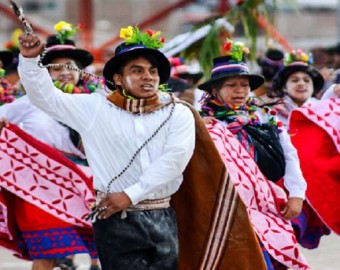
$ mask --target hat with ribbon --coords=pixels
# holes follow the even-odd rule
[[[6,75],[10,74],[12,71],[16,71],[18,64],[19,52],[20,54],[19,45],[19,37],[22,33],[22,30],[18,28],[13,31],[11,36],[11,40],[5,42],[4,46],[6,50],[1,52],[0,53],[0,58],[3,63],[3,67],[6,71]]]
[[[324,79],[320,72],[316,68],[312,66],[313,62],[313,58],[312,54],[306,54],[302,49],[297,49],[287,54],[284,62],[285,66],[278,71],[273,79],[273,85],[272,90],[275,95],[279,97],[284,95],[283,90],[288,79],[293,73],[301,71],[307,73],[311,78],[313,82],[314,89],[313,96],[319,92],[323,87],[324,83]]]
[[[58,33],[47,38],[46,47],[46,54],[42,60],[42,64],[45,65],[49,64],[53,60],[57,58],[70,58],[75,60],[79,62],[82,66],[84,68],[90,65],[93,61],[93,55],[89,52],[85,50],[77,48],[74,41],[70,39],[76,33],[80,26],[75,27],[71,24],[61,21],[54,26],[54,28]]]
[[[260,66],[262,71],[262,75],[264,76],[267,81],[271,81],[272,79],[275,75],[277,71],[281,69],[284,65],[284,54],[281,50],[274,48],[269,48],[265,53],[265,54],[258,57],[257,60],[258,65]]]
[[[224,46],[224,51],[226,52],[226,56],[221,56],[213,59],[213,67],[211,72],[211,76],[209,80],[199,85],[198,88],[206,91],[211,92],[213,85],[226,79],[232,77],[238,77],[240,76],[249,78],[249,83],[251,90],[254,90],[261,86],[264,82],[264,77],[260,75],[250,73],[244,55],[245,53],[249,53],[249,49],[241,42],[235,42],[228,39]]]
[[[157,63],[158,72],[160,79],[160,84],[166,83],[170,75],[170,64],[166,56],[161,52],[157,49],[163,47],[164,38],[160,36],[162,32],[154,32],[148,29],[142,32],[138,27],[129,26],[126,28],[122,28],[120,31],[120,37],[126,40],[122,43],[115,49],[115,54],[105,65],[103,71],[103,75],[106,81],[113,81],[113,74],[119,74],[121,66],[124,64],[124,59],[128,58],[130,59],[148,55],[153,57]],[[112,90],[116,89],[116,85],[107,84],[108,88],[112,89]]]

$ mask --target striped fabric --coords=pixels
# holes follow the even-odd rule
[[[286,200],[284,191],[276,185],[265,178],[258,168],[254,160],[238,141],[236,137],[229,131],[227,127],[222,126],[219,122],[215,121],[207,126],[210,134],[230,174],[231,179],[234,183],[238,193],[247,207],[251,222],[259,239],[271,256],[277,261],[293,269],[310,269],[303,255],[300,251],[291,225],[289,221],[282,218],[279,211],[280,205]]]

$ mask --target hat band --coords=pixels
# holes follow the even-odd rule
[[[143,46],[145,45],[139,44],[137,45],[136,45],[122,49],[118,54],[120,54],[130,51],[137,49],[144,49],[147,47]]]
[[[46,48],[47,52],[54,51],[65,50],[74,49],[72,50],[76,49],[76,47],[72,45],[56,45]]]
[[[279,66],[283,66],[283,61],[281,60],[273,60],[267,57],[264,57],[264,62],[270,65],[281,67]]]
[[[249,73],[249,69],[247,66],[239,64],[226,64],[222,65],[216,66],[212,69],[211,76],[212,77],[218,73],[223,72],[244,72]]]
[[[288,66],[308,66],[308,64],[304,62],[300,61],[297,61],[293,62],[287,65]]]

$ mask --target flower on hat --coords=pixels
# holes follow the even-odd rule
[[[65,40],[75,35],[78,29],[79,31],[80,29],[81,25],[75,26],[74,26],[71,24],[64,21],[61,21],[54,25],[54,28],[57,32],[57,37],[63,45],[65,42]]]
[[[226,55],[231,57],[231,59],[236,61],[239,62],[243,59],[243,55],[249,53],[249,48],[245,46],[245,45],[243,42],[237,41],[236,42],[231,40],[227,38],[227,42],[224,44],[223,48]]]
[[[302,62],[308,65],[314,64],[313,63],[313,58],[312,54],[308,54],[308,55],[302,50],[300,49],[299,49],[291,51],[287,56],[286,54],[285,65],[289,65],[295,62]]]
[[[4,45],[5,48],[13,52],[19,50],[19,37],[22,33],[22,31],[21,29],[17,29],[12,33],[12,37],[10,41],[7,41]]]
[[[137,44],[141,44],[145,46],[146,48],[157,49],[163,47],[165,41],[164,37],[161,37],[161,32],[159,31],[155,32],[149,29],[148,29],[144,31],[139,31],[141,30],[137,27],[129,26],[125,28],[121,28],[120,33],[120,37],[125,40],[127,44],[131,44],[132,45]]]

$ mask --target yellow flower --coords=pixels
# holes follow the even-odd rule
[[[307,54],[303,53],[301,56],[301,61],[305,62],[306,63],[307,63],[309,58]]]
[[[128,28],[121,28],[120,33],[120,38],[126,39],[127,40],[131,38],[133,34],[133,27],[131,26],[126,27]]]
[[[72,31],[72,25],[64,21],[61,21],[55,25],[54,28],[57,32],[68,31]]]
[[[161,35],[161,31],[158,31],[151,36],[154,38],[155,38]]]
[[[23,31],[20,29],[16,29],[12,34],[12,41],[14,46],[18,48],[19,46],[19,37],[22,33]]]

